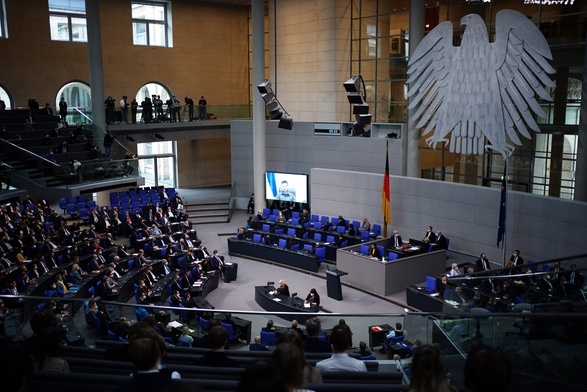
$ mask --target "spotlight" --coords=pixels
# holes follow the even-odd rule
[[[270,81],[266,80],[262,83],[257,86],[258,89],[261,94],[265,94],[271,92],[272,92],[271,83]]]
[[[163,140],[164,140],[164,137],[161,135],[157,133],[154,134],[156,135],[154,135],[156,139]]]
[[[358,104],[353,106],[353,113],[354,115],[361,114],[368,114],[369,112],[369,105],[367,104]]]
[[[266,108],[271,112],[279,109],[279,105],[277,101],[273,101],[267,104],[266,103]]]
[[[270,119],[272,120],[276,120],[281,119],[284,113],[278,108],[275,109],[270,111]]]
[[[343,85],[346,91],[350,93],[360,93],[360,77],[354,76],[351,78],[342,84]]]
[[[281,117],[278,126],[278,128],[290,130],[293,128],[293,119],[290,117]]]
[[[262,95],[263,100],[264,100],[266,105],[271,103],[271,102],[275,100],[275,95],[271,90],[270,92],[263,94]]]
[[[347,94],[347,98],[350,104],[364,104],[363,96],[359,93],[349,93],[351,94]]]
[[[135,142],[135,139],[132,137],[128,135],[127,134],[125,138],[127,141],[134,142]]]
[[[372,115],[370,114],[357,114],[356,116],[355,114],[356,122],[360,125],[366,125],[371,123]]]

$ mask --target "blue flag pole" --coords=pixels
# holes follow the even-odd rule
[[[501,187],[500,206],[497,239],[497,247],[499,248],[502,241],[502,266],[505,266],[506,250],[506,226],[507,204],[508,176],[508,163],[509,155],[505,160],[504,170]]]

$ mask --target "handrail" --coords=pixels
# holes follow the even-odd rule
[[[72,107],[70,108],[82,115],[82,117],[86,118],[88,120],[93,124],[93,120],[79,109],[78,107]]]
[[[230,222],[232,217],[232,215],[236,208],[236,202],[234,197],[233,197],[235,185],[236,185],[235,182],[233,182],[231,187],[231,191],[229,197],[229,213],[227,222]]]
[[[105,130],[97,126],[91,118],[84,113],[77,107],[72,107],[72,109],[79,113],[81,115],[85,118],[90,121],[90,123],[98,129],[104,134],[106,134]],[[133,153],[125,146],[115,138],[114,141],[121,147],[128,152],[129,152]]]
[[[32,156],[36,159],[40,159],[51,165],[55,167],[62,167],[62,166],[43,157],[31,151],[21,147],[5,139],[0,138],[0,141],[4,142],[4,143],[16,148],[17,149],[26,154]]]

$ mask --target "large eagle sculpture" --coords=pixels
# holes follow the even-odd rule
[[[435,131],[426,141],[428,145],[435,148],[438,142],[448,143],[450,152],[468,154],[481,154],[484,148],[496,150],[505,157],[510,155],[516,145],[522,145],[518,133],[527,138],[531,138],[529,130],[540,132],[534,116],[546,117],[535,96],[550,101],[550,96],[544,87],[555,87],[549,75],[555,72],[546,59],[552,59],[548,43],[536,26],[521,13],[510,10],[503,10],[497,13],[495,42],[490,43],[484,21],[479,15],[471,14],[461,18],[461,24],[466,26],[460,47],[453,46],[453,24],[449,21],[441,23],[422,40],[411,57],[408,65],[409,109],[416,109],[411,115],[417,130],[424,127],[423,136]]]

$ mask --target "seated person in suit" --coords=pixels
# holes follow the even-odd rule
[[[305,342],[304,348],[306,352],[331,352],[331,347],[329,342],[319,339],[318,336],[321,331],[321,324],[320,320],[316,317],[312,317],[306,321],[306,330],[308,337]],[[347,348],[348,346],[348,339],[346,343]]]
[[[289,287],[288,286],[285,281],[286,280],[281,279],[278,283],[279,283],[280,287],[275,290],[274,294],[277,295],[283,295],[289,297],[290,295]]]
[[[524,264],[524,260],[520,255],[520,251],[516,249],[517,250],[514,250],[513,254],[510,258],[510,261],[513,261],[513,263],[515,266],[519,266],[523,264]]]
[[[268,320],[266,326],[261,329],[262,332],[275,332],[276,330],[274,325],[274,321],[272,320]]]
[[[368,219],[366,218],[365,217],[361,226],[358,230],[361,232],[365,231],[370,232],[371,229],[371,225]]]
[[[435,250],[446,249],[448,249],[448,245],[446,239],[440,230],[439,229],[436,233],[436,245]]]
[[[386,336],[386,337],[388,340],[393,338],[398,337],[404,336],[404,331],[401,323],[397,322],[395,326],[395,329],[390,331]]]
[[[398,230],[394,230],[393,232],[393,236],[391,238],[391,243],[390,248],[394,248],[397,249],[402,247],[403,242],[401,237],[399,234]]]
[[[358,354],[362,357],[364,357],[372,355],[371,351],[368,350],[367,347],[366,343],[364,341],[360,341],[359,346],[359,350],[354,352]]]
[[[246,238],[244,234],[244,230],[243,228],[239,228],[236,237],[236,239],[242,240],[246,240]]]
[[[469,301],[467,297],[463,291],[461,286],[457,286],[454,291],[451,299],[456,302],[460,305],[467,305],[468,307],[468,301]]]
[[[422,241],[426,243],[436,243],[436,235],[433,230],[432,226],[428,226],[428,229]]]
[[[252,351],[272,351],[265,345],[261,344],[261,340],[260,336],[256,336],[254,339],[254,342],[249,345],[249,350]]]
[[[379,260],[381,259],[381,255],[379,250],[376,245],[377,244],[372,243],[370,246],[369,253],[368,252],[369,257],[378,259]]]
[[[239,365],[237,361],[229,357],[224,353],[224,349],[228,341],[228,332],[222,325],[211,328],[208,332],[208,339],[211,350],[207,353],[203,355],[193,363],[197,366],[228,367],[234,367],[238,369]]]
[[[304,340],[304,334],[301,328],[299,328],[297,320],[292,320],[291,325],[289,329],[297,332],[302,340],[303,338]]]
[[[320,297],[315,288],[312,288],[307,296],[305,300],[305,304],[310,304],[311,307],[316,307],[320,305]]]
[[[439,284],[438,282],[436,289],[436,293],[439,293],[439,297],[442,298],[444,297],[444,293],[446,289],[448,281],[448,277],[445,275],[444,274],[441,278],[441,280]]]
[[[349,229],[347,233],[350,236],[356,236],[357,234],[357,232],[353,224],[351,222],[349,225]]]
[[[488,258],[487,260],[486,255],[485,253],[481,253],[480,257],[476,260],[475,265],[475,271],[478,272],[483,271],[487,271],[491,270],[490,264]]]

